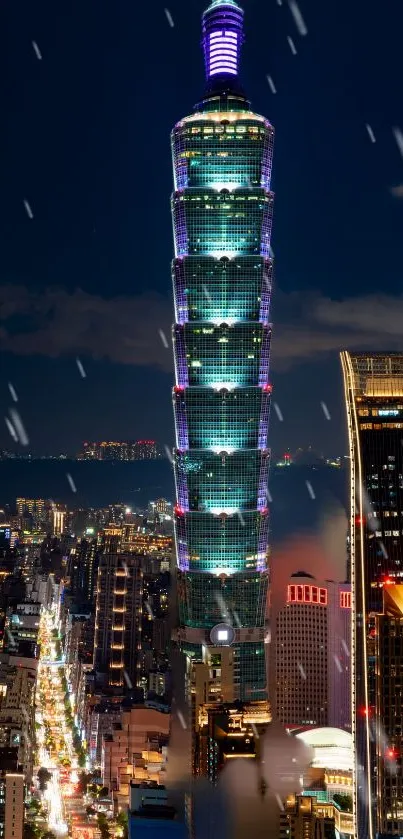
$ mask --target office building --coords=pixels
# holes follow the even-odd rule
[[[375,741],[372,730],[376,704],[375,689],[375,675],[378,664],[376,657],[375,615],[382,612],[383,584],[389,580],[400,582],[403,574],[403,524],[402,520],[403,500],[403,353],[355,353],[343,352],[341,356],[347,413],[351,463],[351,488],[350,539],[353,625],[352,671],[353,733],[356,756],[354,795],[355,832],[357,839],[373,839],[387,817],[387,810],[382,800],[376,801],[376,750],[381,747]]]
[[[99,550],[97,540],[95,539],[81,538],[72,548],[69,555],[67,567],[68,583],[69,592],[76,604],[94,604],[96,591],[97,575],[99,560]]]
[[[213,0],[203,16],[203,44],[206,72],[206,91],[191,115],[179,120],[172,132],[174,191],[172,197],[175,255],[172,266],[176,324],[173,329],[176,385],[173,392],[176,438],[174,461],[177,502],[174,513],[178,572],[179,639],[182,650],[193,659],[202,658],[202,646],[231,646],[234,658],[235,698],[245,702],[264,698],[267,692],[264,642],[268,576],[268,549],[269,519],[266,491],[269,465],[268,426],[270,396],[269,359],[271,332],[269,314],[272,268],[270,245],[273,199],[270,184],[274,130],[266,118],[253,113],[241,87],[238,71],[243,35],[243,9],[233,0]]]
[[[0,839],[22,839],[23,835],[24,815],[25,787],[24,775],[18,762],[18,750],[15,748],[4,748],[0,747]]]
[[[159,457],[158,445],[155,440],[141,440],[137,441],[121,441],[85,442],[83,445],[83,452],[78,455],[78,459],[87,460],[126,461],[143,460],[153,460]]]
[[[336,839],[334,809],[333,804],[318,803],[314,797],[298,795],[290,795],[286,800],[284,810],[281,814],[279,839],[314,839]]]
[[[292,575],[289,581],[284,605],[278,611],[273,604],[272,618],[275,628],[275,695],[277,718],[289,728],[304,726],[326,726],[351,730],[350,650],[351,614],[351,584],[328,581],[318,581],[304,571]]]
[[[105,545],[99,560],[97,583],[94,652],[94,668],[101,684],[105,687],[119,692],[138,684],[139,660],[139,652],[141,648],[142,592],[142,578],[141,557],[120,552],[122,529],[106,528],[104,532]]]
[[[403,677],[403,584],[384,585],[383,594],[383,612],[376,615],[376,651],[376,668],[375,681],[376,691],[375,714],[375,730],[377,734],[377,766],[376,777],[377,829],[380,835],[395,836],[403,836],[403,786],[402,767],[403,745],[403,710],[402,699]]]

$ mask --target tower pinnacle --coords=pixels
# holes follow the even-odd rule
[[[239,65],[241,47],[244,39],[243,28],[244,11],[235,0],[213,0],[204,13],[202,26],[203,36],[203,47],[207,82],[214,78],[219,77],[228,81],[228,77],[237,77]]]

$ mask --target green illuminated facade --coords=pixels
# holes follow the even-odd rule
[[[172,268],[175,308],[174,343],[175,371],[174,404],[176,437],[174,460],[177,500],[175,519],[181,647],[190,655],[198,657],[202,646],[218,642],[213,627],[229,625],[228,640],[234,648],[236,692],[241,700],[266,698],[264,639],[268,576],[269,517],[267,495],[269,461],[268,432],[270,398],[269,361],[271,330],[269,319],[272,273],[270,242],[273,202],[270,185],[274,131],[269,121],[253,112],[239,85],[238,66],[243,36],[243,11],[234,0],[214,0],[203,15],[203,40],[207,81],[206,95],[192,115],[181,120],[172,131],[174,182],[172,205],[175,252]],[[220,643],[225,644],[225,630],[221,630]]]

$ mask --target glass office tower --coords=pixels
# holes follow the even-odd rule
[[[202,646],[232,645],[235,659],[234,674],[235,694],[240,700],[265,699],[266,689],[264,635],[268,577],[268,548],[269,518],[267,491],[269,461],[268,428],[270,398],[269,361],[271,330],[269,318],[272,272],[270,242],[273,202],[270,186],[274,129],[267,120],[252,111],[240,85],[238,71],[243,35],[243,11],[234,0],[214,0],[203,15],[203,46],[207,79],[205,96],[195,107],[194,112],[177,123],[172,132],[174,183],[172,206],[175,252],[172,268],[175,308],[173,335],[176,382],[173,395],[176,433],[174,464],[177,498],[175,521],[181,647],[189,657],[200,658]]]
[[[351,463],[351,524],[352,642],[352,723],[355,752],[354,797],[354,836],[358,839],[372,839],[383,832],[385,823],[389,825],[391,834],[403,835],[403,801],[395,801],[400,813],[399,821],[388,814],[388,803],[384,797],[383,774],[379,772],[379,762],[387,759],[385,740],[386,720],[381,720],[378,709],[384,706],[383,701],[376,701],[376,680],[380,673],[379,650],[377,643],[376,615],[383,612],[383,589],[393,583],[403,582],[403,353],[355,353],[343,352],[341,356],[347,410]],[[402,773],[402,756],[396,755],[397,773]]]

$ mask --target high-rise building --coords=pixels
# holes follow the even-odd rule
[[[63,504],[57,503],[59,504],[53,503],[51,507],[51,512],[50,521],[52,529],[52,535],[56,536],[60,536],[64,533],[66,528],[67,514],[67,506]]]
[[[15,748],[1,748],[0,749],[0,839],[22,839],[24,822],[25,779],[21,767],[18,762],[18,750]]]
[[[173,393],[176,437],[174,460],[177,499],[175,525],[178,574],[179,640],[182,650],[192,659],[201,659],[205,646],[218,650],[230,644],[233,654],[234,698],[243,701],[264,699],[267,691],[264,644],[268,575],[268,531],[267,483],[269,466],[268,427],[270,397],[269,358],[271,331],[269,320],[272,268],[270,245],[273,199],[270,184],[274,130],[268,120],[254,113],[242,89],[238,73],[243,34],[243,10],[235,0],[213,0],[203,16],[203,45],[207,80],[205,94],[192,113],[178,122],[172,132],[174,191],[172,198],[175,256],[172,267],[176,321],[173,330],[176,382]]]
[[[376,752],[379,747],[374,737],[373,722],[375,711],[375,676],[377,667],[375,615],[382,612],[383,585],[390,580],[398,582],[403,578],[403,567],[403,353],[350,353],[346,351],[341,354],[347,412],[351,465],[351,512],[350,531],[352,598],[353,617],[352,626],[352,669],[353,735],[356,757],[354,784],[354,804],[355,834],[358,839],[373,839],[387,816],[385,801],[376,799]]]
[[[402,774],[403,736],[402,724],[403,716],[402,692],[403,684],[403,584],[392,584],[383,587],[384,602],[382,614],[376,615],[376,687],[375,730],[377,734],[377,770],[376,775],[377,827],[379,835],[398,836],[403,835],[403,778]]]
[[[75,602],[81,604],[85,603],[90,604],[94,603],[96,588],[97,575],[99,560],[99,552],[96,538],[90,539],[83,538],[79,540],[75,546],[71,549],[68,561],[67,571],[69,579],[69,590]]]
[[[32,517],[33,523],[36,527],[41,523],[46,522],[47,513],[47,509],[50,504],[43,499],[32,499],[20,497],[16,499],[16,504],[17,514],[19,517],[23,517],[27,514]]]
[[[275,695],[277,718],[289,728],[304,726],[328,726],[347,730],[351,730],[351,676],[350,653],[351,615],[351,584],[328,581],[319,581],[302,571],[292,575],[287,586],[286,603],[277,611],[273,603],[272,617],[275,627],[275,685],[273,680]]]
[[[115,528],[108,528],[104,530],[105,537],[104,551],[100,556],[97,583],[94,653],[94,668],[105,687],[117,691],[124,691],[125,687],[136,687],[140,665],[139,656],[141,645],[142,599],[142,578],[141,557],[131,554],[121,553],[120,548],[123,530]]]

